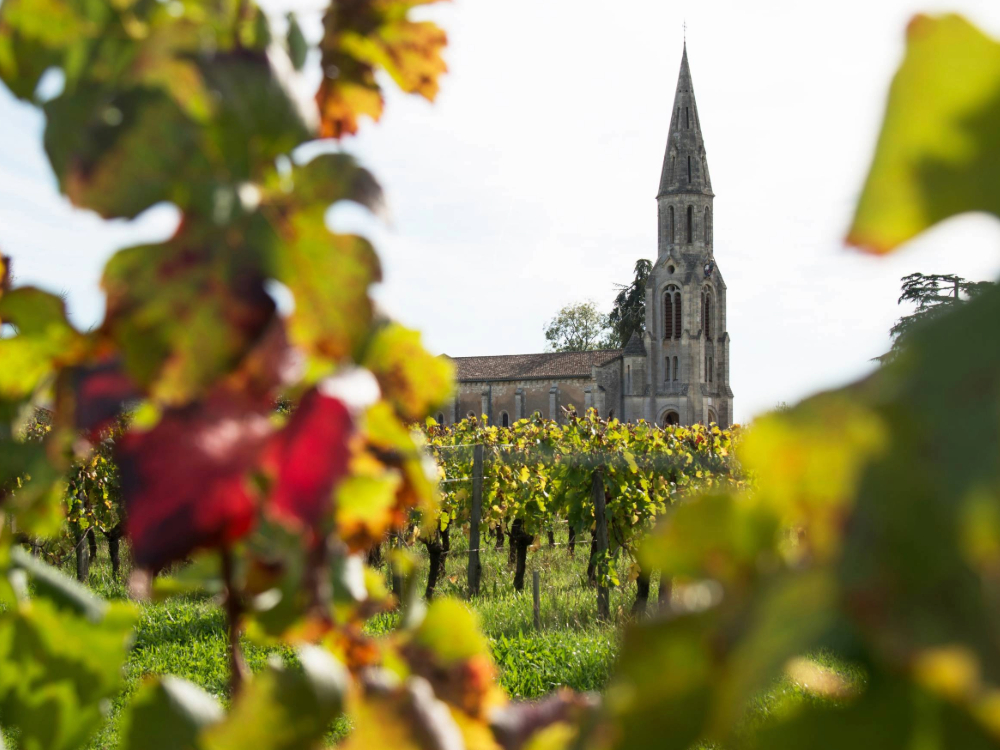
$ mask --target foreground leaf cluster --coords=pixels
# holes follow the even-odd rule
[[[330,7],[318,53],[311,54],[294,22],[286,45],[292,69],[323,58],[317,117],[299,112],[271,56],[284,53],[254,3],[138,0],[5,0],[0,7],[0,81],[46,115],[46,148],[61,189],[73,202],[108,217],[132,217],[160,200],[175,203],[183,218],[168,242],[119,251],[104,270],[107,316],[95,332],[75,331],[58,298],[34,288],[11,288],[10,259],[0,259],[0,319],[14,331],[0,345],[0,720],[27,750],[79,747],[100,725],[119,684],[135,615],[130,605],[104,603],[13,543],[12,531],[45,536],[63,511],[67,472],[92,456],[104,430],[130,405],[134,421],[113,447],[135,560],[134,594],[160,596],[197,588],[217,597],[227,616],[232,685],[226,702],[174,677],[150,676],[126,707],[120,743],[125,748],[315,748],[341,712],[353,722],[347,745],[362,748],[685,748],[708,745],[780,748],[991,748],[1000,745],[1000,340],[1000,289],[994,287],[913,331],[899,356],[867,380],[759,420],[736,447],[748,485],[724,465],[733,437],[712,428],[666,431],[582,417],[562,425],[529,419],[504,432],[476,421],[422,435],[409,427],[452,395],[450,364],[423,351],[416,334],[376,316],[367,290],[380,274],[370,242],[328,230],[324,214],[341,199],[377,208],[381,197],[373,177],[340,151],[300,160],[298,147],[317,136],[352,132],[359,116],[381,114],[380,68],[407,91],[434,96],[444,36],[432,23],[410,21],[411,0],[341,0]],[[673,596],[658,617],[631,625],[604,700],[562,692],[537,704],[511,704],[503,693],[475,616],[456,600],[416,605],[412,576],[394,598],[361,560],[387,534],[451,525],[465,502],[450,491],[440,511],[427,439],[440,457],[449,446],[485,443],[491,452],[486,525],[514,521],[535,532],[552,512],[585,530],[596,455],[617,544],[674,582]],[[855,243],[885,251],[960,210],[995,212],[1000,46],[959,17],[919,18],[911,24],[908,54],[893,86],[885,129],[850,237]],[[747,729],[746,703],[783,674],[814,697]],[[241,636],[286,647],[261,673],[248,675],[239,648]],[[836,653],[865,675],[849,684],[803,658],[817,649]],[[400,628],[382,639],[364,634],[370,615],[400,606]],[[43,404],[53,416],[40,440],[27,440],[25,427]],[[270,294],[277,282],[291,292],[296,305],[283,314]],[[60,77],[63,90],[46,100],[39,84],[48,74]],[[177,575],[150,582],[149,574],[173,565]],[[660,522],[642,543],[630,532]]]

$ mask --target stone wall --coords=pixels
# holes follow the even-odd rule
[[[455,399],[450,408],[438,410],[444,424],[450,424],[470,416],[487,415],[493,424],[502,424],[503,413],[507,414],[509,424],[520,418],[529,417],[536,412],[547,418],[562,419],[562,409],[572,406],[582,415],[586,407],[588,390],[592,391],[599,383],[592,378],[553,378],[547,379],[461,382]],[[618,378],[614,372],[603,372],[606,368],[593,368],[601,372],[600,381],[607,384],[607,390],[612,390],[616,400],[618,396]]]

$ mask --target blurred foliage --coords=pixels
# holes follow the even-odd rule
[[[322,120],[320,129],[323,136],[337,138],[357,132],[361,115],[379,121],[384,107],[384,95],[375,73],[384,70],[404,92],[419,94],[430,101],[434,100],[439,89],[438,77],[448,69],[440,54],[447,41],[445,33],[432,22],[410,20],[408,14],[412,8],[441,0],[344,0],[331,4],[323,20],[325,33],[320,45],[324,78],[316,97]]]
[[[935,17],[916,15],[907,28],[907,54],[892,83],[880,138],[847,241],[869,252],[886,253],[939,222],[963,212],[978,210],[1000,215],[1000,197],[994,177],[1000,166],[996,135],[1000,126],[1000,44],[958,14]]]
[[[60,188],[76,204],[110,218],[132,218],[161,200],[175,203],[183,218],[170,241],[119,251],[105,269],[106,319],[98,329],[83,334],[69,324],[61,299],[36,289],[11,286],[5,259],[0,284],[0,320],[11,324],[0,351],[0,720],[27,750],[78,747],[101,726],[109,699],[117,693],[134,618],[130,605],[105,603],[14,543],[12,529],[52,534],[74,467],[88,472],[105,428],[131,403],[135,420],[112,444],[137,571],[132,594],[148,595],[151,573],[184,560],[183,588],[218,593],[229,636],[230,693],[226,708],[178,678],[153,678],[133,695],[122,719],[124,746],[314,748],[341,711],[352,720],[347,746],[407,748],[689,748],[694,746],[980,748],[1000,746],[1000,336],[1000,289],[993,287],[912,331],[900,356],[866,380],[761,419],[736,448],[750,484],[725,469],[730,436],[713,428],[666,431],[572,417],[565,426],[531,419],[505,432],[474,422],[424,436],[410,426],[452,396],[448,364],[423,352],[416,334],[375,317],[367,288],[380,277],[375,251],[365,239],[331,233],[323,217],[341,199],[377,209],[382,198],[373,178],[341,152],[296,160],[297,147],[320,135],[339,137],[382,113],[381,69],[404,90],[433,99],[442,71],[443,31],[408,14],[422,0],[340,0],[328,9],[318,53],[312,55],[291,23],[285,46],[274,44],[268,19],[252,1],[4,0],[0,8],[0,78],[14,95],[41,108],[46,120],[45,145]],[[439,454],[447,444],[482,442],[519,460],[493,460],[485,524],[513,516],[526,534],[542,529],[550,509],[586,529],[595,456],[602,464],[613,546],[639,546],[639,560],[673,579],[674,594],[658,617],[631,626],[603,702],[566,692],[529,705],[508,702],[474,616],[455,600],[418,607],[411,578],[390,596],[361,560],[384,536],[451,523],[462,499],[448,495],[441,509],[426,439]],[[997,210],[1000,46],[959,17],[915,18],[850,240],[868,250],[886,251],[961,210]],[[289,54],[291,70],[320,60],[319,117],[303,116],[274,70],[276,54]],[[783,674],[814,696],[742,732],[747,704]],[[296,654],[249,675],[239,646],[241,633]],[[848,684],[801,656],[819,651],[837,654],[865,676]],[[400,628],[378,639],[364,634],[368,618],[401,605]],[[267,289],[279,281],[295,297],[294,311],[282,316]],[[61,76],[62,91],[44,102],[36,93],[44,75]],[[32,417],[43,404],[52,416],[35,440],[28,439]],[[641,546],[628,533],[661,521]],[[705,490],[673,498],[681,478]]]

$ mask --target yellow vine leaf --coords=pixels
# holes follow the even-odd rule
[[[438,79],[448,68],[441,55],[448,37],[435,23],[427,21],[411,21],[408,17],[409,10],[418,5],[429,4],[440,0],[340,0],[331,4],[324,17],[325,34],[321,42],[323,79],[316,96],[321,118],[320,130],[324,137],[340,138],[357,132],[359,117],[366,116],[376,121],[380,119],[384,104],[383,91],[376,78],[376,71],[384,70],[404,92],[417,94],[430,101],[434,100],[439,89]]]

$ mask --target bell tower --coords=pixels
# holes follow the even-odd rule
[[[714,196],[685,42],[657,195],[658,237],[657,258],[646,286],[646,328],[643,342],[648,358],[644,371],[646,382],[640,394],[633,386],[631,397],[626,397],[625,411],[629,418],[664,424],[718,423],[722,428],[731,425],[733,392],[729,386],[729,338],[726,325],[726,287],[714,257]]]

